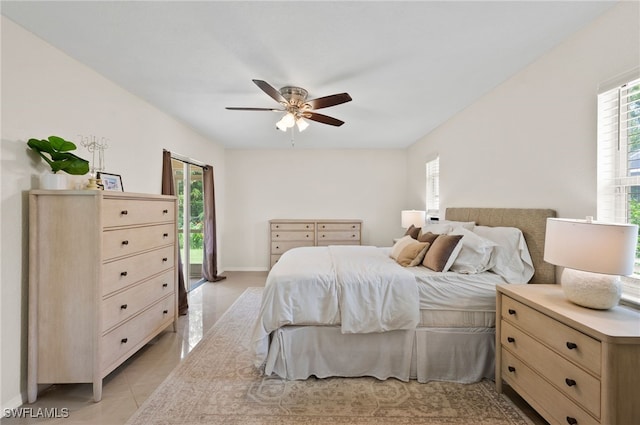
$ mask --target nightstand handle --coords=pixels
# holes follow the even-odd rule
[[[512,309],[509,309],[508,311],[509,315],[515,315],[516,313],[516,311]]]
[[[572,379],[568,378],[566,378],[565,381],[567,385],[571,387],[572,386],[576,386],[576,381]]]
[[[567,416],[566,419],[567,423],[571,425],[577,425],[578,423],[578,422],[575,418]]]
[[[514,343],[515,342],[515,338],[511,337],[507,337],[507,341],[510,343]]]
[[[577,344],[576,344],[572,342],[567,342],[566,345],[569,350],[572,350],[577,348]]]
[[[508,366],[509,373],[510,372],[515,372],[516,368],[515,370],[515,367],[511,366]]]

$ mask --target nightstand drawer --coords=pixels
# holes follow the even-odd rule
[[[502,357],[501,368],[502,378],[527,400],[535,409],[546,412],[545,417],[552,423],[547,416],[549,415],[559,424],[597,425],[601,424],[585,411],[565,396],[559,391],[507,350],[503,348],[501,352]]]
[[[601,372],[601,343],[594,339],[535,310],[507,296],[502,296],[502,304],[501,315],[504,320],[513,324],[535,338],[541,341],[575,363],[600,376]]]
[[[585,371],[559,355],[507,322],[502,320],[501,342],[502,346],[514,354],[521,360],[539,373],[564,394],[589,411],[596,417],[600,417],[600,381]]]

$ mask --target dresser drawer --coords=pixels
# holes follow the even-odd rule
[[[320,243],[325,240],[336,241],[352,241],[359,242],[360,238],[360,234],[359,231],[328,231],[326,232],[321,230],[318,234],[318,242]]]
[[[160,249],[129,257],[122,259],[104,263],[102,267],[102,274],[103,282],[101,296],[105,296],[165,270],[173,269],[175,265],[174,246],[169,246]],[[173,283],[173,277],[167,281],[170,287]]]
[[[295,222],[297,223],[289,222],[285,223],[271,223],[271,231],[285,231],[289,230],[294,231],[303,231],[307,230],[312,231],[315,229],[315,223],[311,222]]]
[[[108,199],[104,199],[103,210],[103,227],[109,227],[138,225],[150,223],[171,222],[175,221],[175,205],[173,201],[145,200],[115,199]]]
[[[147,226],[116,230],[108,230],[103,233],[103,259],[106,260],[133,254],[168,244],[173,244],[175,237],[175,228],[174,224],[165,224],[163,225]]]
[[[601,343],[597,340],[590,337],[539,312],[507,296],[502,296],[502,304],[501,315],[504,320],[513,324],[541,341],[570,360],[599,376],[601,372]]]
[[[321,231],[360,231],[360,223],[324,223],[320,222],[318,225],[318,230]]]
[[[173,321],[175,309],[175,298],[171,295],[159,301],[148,309],[101,337],[101,354],[100,367],[104,374],[113,369],[113,366],[119,364],[119,360],[124,357],[128,357],[132,352],[140,348],[143,342],[148,336],[165,327]]]
[[[163,297],[174,292],[174,270],[172,269],[162,274],[154,277],[143,283],[130,287],[125,291],[112,296],[103,300],[102,305],[102,332],[106,331],[139,312]]]
[[[314,232],[290,231],[279,231],[277,232],[272,232],[271,237],[273,241],[309,241],[313,244],[314,238]]]
[[[502,348],[501,374],[503,379],[524,397],[533,407],[541,412],[550,423],[565,424],[574,423],[580,425],[601,425],[598,421],[552,386],[506,349]]]
[[[567,396],[597,417],[600,417],[600,404],[601,400],[600,387],[600,381],[585,371],[559,355],[507,322],[502,320],[501,342],[502,346],[514,354],[525,363],[529,365]]]
[[[281,254],[291,249],[298,247],[309,246],[313,246],[314,244],[313,240],[309,241],[289,241],[271,242],[271,254]]]

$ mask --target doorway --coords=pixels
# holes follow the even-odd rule
[[[204,200],[203,189],[203,167],[193,163],[180,160],[172,157],[172,168],[176,193],[179,205],[178,218],[178,234],[180,254],[184,265],[183,270],[187,293],[206,281],[202,276]]]

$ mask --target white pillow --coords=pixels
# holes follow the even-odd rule
[[[501,276],[509,283],[526,283],[530,280],[534,273],[534,269],[532,260],[523,234],[520,229],[512,227],[498,227],[476,226],[473,231],[478,235],[491,240],[497,244],[494,248],[492,258],[494,264],[490,270]]]
[[[391,258],[397,261],[398,257],[404,248],[413,242],[417,241],[410,236],[411,235],[406,235],[396,241],[391,250],[390,255]]]
[[[449,234],[455,229],[462,227],[468,230],[472,230],[475,226],[475,222],[461,222],[457,221],[441,220],[442,221],[433,222],[429,223],[422,227],[420,234],[423,234],[429,232],[436,234]]]
[[[460,273],[469,274],[474,274],[483,272],[492,268],[494,264],[492,261],[492,255],[494,248],[497,244],[491,240],[480,236],[469,230],[463,227],[458,227],[449,234],[454,235],[463,235],[461,242],[462,246],[458,255],[451,266],[450,270]]]

